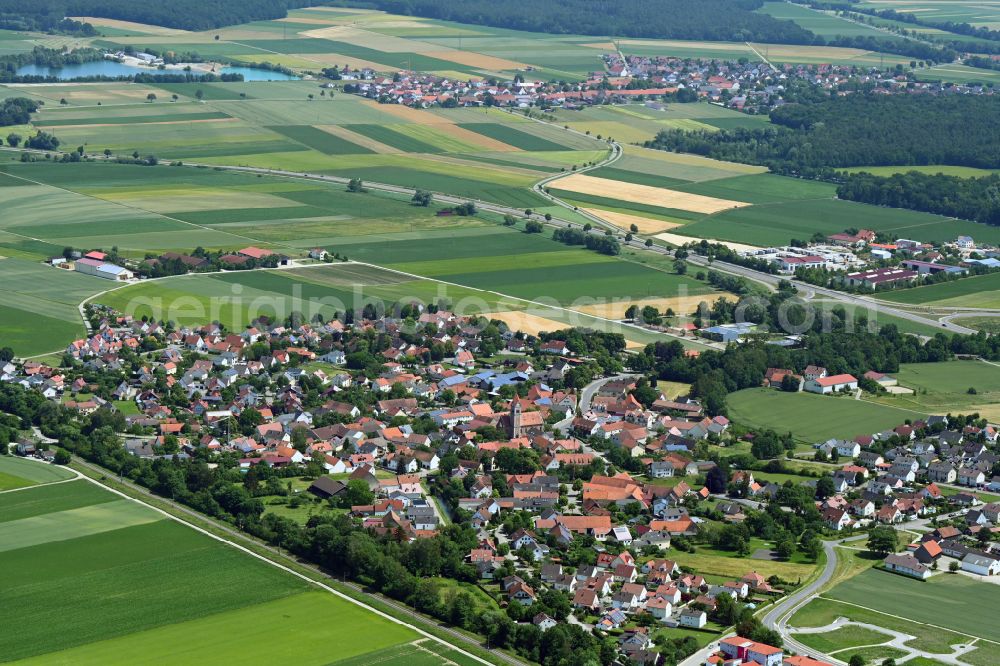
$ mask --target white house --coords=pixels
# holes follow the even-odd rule
[[[679,614],[679,624],[683,627],[699,629],[704,627],[707,622],[707,617],[706,612],[699,610],[686,609]]]
[[[649,600],[646,605],[646,610],[656,618],[662,621],[670,618],[672,613],[672,604],[667,600],[661,597],[655,597]]]

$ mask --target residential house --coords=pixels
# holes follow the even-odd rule
[[[912,555],[908,554],[890,554],[884,559],[883,564],[887,570],[911,577],[925,580],[931,576],[931,570]]]

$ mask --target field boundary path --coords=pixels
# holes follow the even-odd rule
[[[404,626],[424,637],[456,651],[475,662],[489,666],[494,663],[465,650],[459,644],[481,646],[476,638],[420,615],[415,610],[385,597],[367,592],[359,585],[343,581],[336,582],[413,620],[408,622],[340,591],[328,584],[280,562],[284,560],[325,580],[336,581],[317,566],[301,562],[269,545],[172,500],[155,495],[146,489],[127,480],[119,479],[114,481],[139,496],[130,495],[100,480],[115,477],[110,471],[76,457],[73,463],[99,476],[95,478],[74,469],[81,478],[119,496],[137,503],[266,563],[397,624]],[[515,666],[527,666],[526,662],[504,652],[491,651],[489,655],[498,661]],[[455,641],[450,642],[423,629],[416,625],[432,626]],[[170,507],[173,513],[140,498],[152,498]],[[190,516],[227,536],[222,536],[191,521]],[[242,544],[250,543],[266,555]]]

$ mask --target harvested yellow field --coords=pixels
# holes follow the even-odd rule
[[[390,114],[408,122],[413,123],[427,125],[454,125],[453,121],[449,118],[424,111],[418,110],[412,107],[401,104],[380,104],[374,100],[366,99],[361,99],[361,103],[378,111]]]
[[[592,43],[585,43],[578,45],[583,47],[597,49],[604,51],[615,51],[616,47],[614,43],[610,42],[596,42]]]
[[[568,191],[674,209],[709,214],[751,205],[746,203],[667,189],[595,177],[584,174],[575,174],[551,182],[552,186],[559,189]]]
[[[667,232],[656,234],[655,238],[662,240],[673,245],[681,246],[687,243],[699,241],[703,239]],[[759,247],[745,244],[713,239],[705,239],[711,244],[721,244],[737,252],[744,251],[750,251],[761,249]]]
[[[484,314],[487,318],[501,321],[513,330],[536,336],[540,333],[560,330],[566,327],[566,323],[521,311],[499,311]]]
[[[994,403],[971,406],[963,409],[963,413],[978,413],[983,418],[994,423],[1000,421],[1000,404]]]
[[[289,17],[274,19],[278,22],[287,22],[301,24],[305,24],[327,26],[335,25],[335,20],[332,16],[330,19],[303,17]]]
[[[472,67],[496,71],[520,69],[525,69],[527,64],[478,53],[449,49],[437,51],[426,51],[424,55]]]
[[[352,25],[339,25],[300,32],[300,36],[346,42],[353,45],[365,47],[386,53],[422,53],[441,50],[440,46],[424,42],[387,35],[362,29]]]
[[[239,118],[233,118],[228,118],[205,119],[187,120],[161,121],[154,121],[141,123],[141,125],[170,125],[200,123],[217,123],[240,122]],[[118,127],[124,124],[135,126],[127,122],[72,125],[61,125],[59,129],[76,129],[105,127]]]
[[[340,126],[336,125],[316,125],[315,127],[330,134],[337,136],[357,145],[367,148],[379,154],[396,154],[404,152],[399,149],[380,142]]]
[[[814,58],[826,58],[833,60],[854,58],[872,52],[862,49],[820,46],[778,45],[750,44],[753,48],[763,53],[766,49],[768,59],[807,57]]]
[[[716,301],[724,297],[732,301],[739,300],[736,295],[726,292],[715,292],[715,293],[696,295],[681,295],[674,297],[666,297],[642,299],[615,299],[609,302],[576,307],[574,309],[585,314],[612,320],[619,320],[624,318],[624,313],[630,306],[635,305],[639,307],[652,306],[662,313],[671,308],[677,315],[687,315],[696,311],[700,303],[705,302],[711,305]]]
[[[644,234],[660,232],[682,225],[678,223],[673,223],[657,219],[635,215],[592,208],[585,208],[581,210],[605,220],[626,231],[630,230],[633,223],[638,228],[638,232]]]
[[[154,35],[175,35],[188,34],[188,31],[181,29],[175,29],[115,19],[96,17],[70,17],[77,21],[89,23],[95,26],[102,26],[144,33]]]
[[[341,54],[333,53],[329,53],[317,54],[309,53],[307,54],[290,54],[297,58],[314,63],[330,66],[340,66],[347,65],[353,69],[362,69],[366,68],[378,71],[386,71],[393,68],[384,63],[379,63]]]
[[[675,399],[679,397],[684,397],[689,395],[691,390],[691,385],[686,383],[663,380],[657,380],[656,389],[665,395],[669,399]]]
[[[373,16],[365,18],[365,23],[371,25],[373,29],[412,29],[435,30],[440,30],[439,26],[431,24],[415,19],[405,19],[401,20],[391,16],[385,16],[383,21],[380,16]],[[469,34],[476,34],[472,31],[465,30],[461,32]]]

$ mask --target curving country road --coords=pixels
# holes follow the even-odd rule
[[[823,545],[826,556],[826,563],[820,575],[810,583],[778,602],[761,618],[764,625],[779,632],[783,638],[786,648],[793,650],[797,653],[838,664],[844,663],[806,646],[795,640],[787,629],[787,621],[800,608],[815,598],[831,580],[837,568],[837,555],[836,544],[862,539],[867,535],[862,535],[836,541],[824,541]]]

